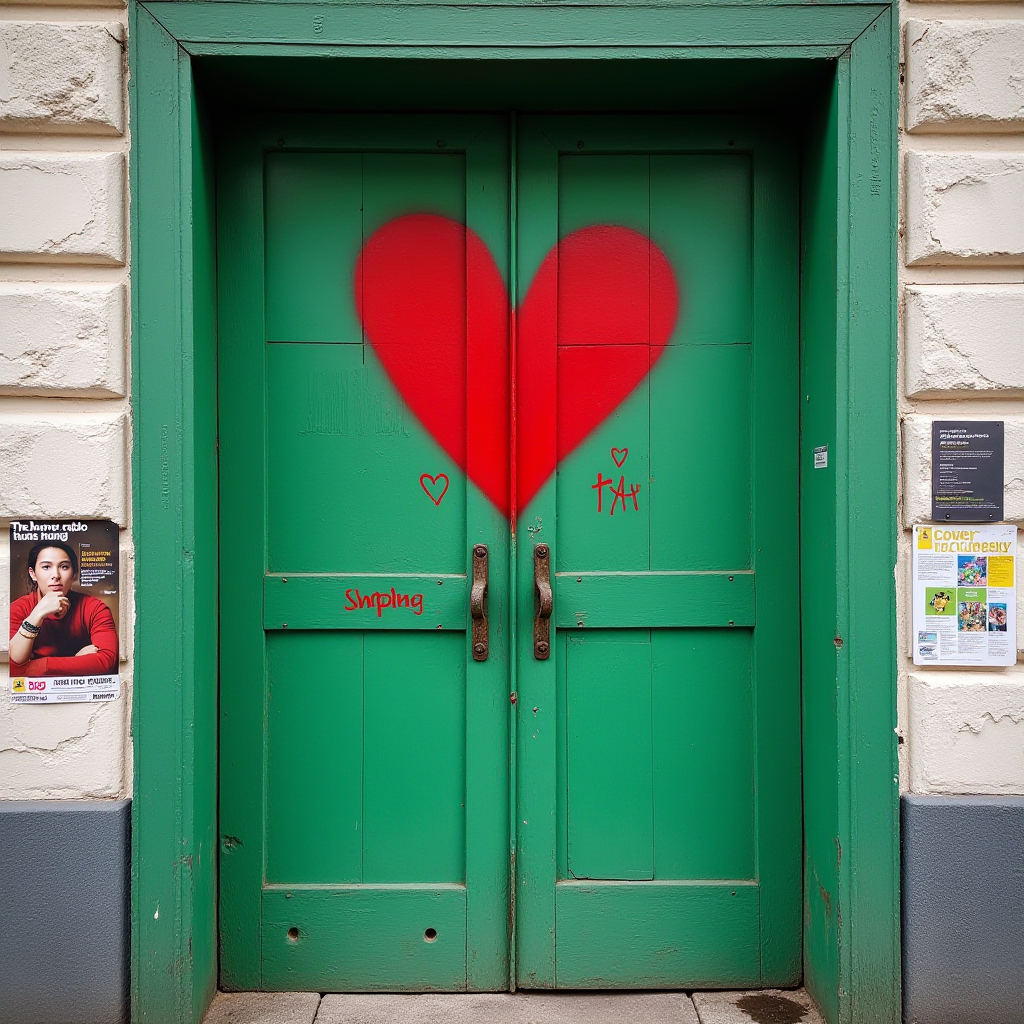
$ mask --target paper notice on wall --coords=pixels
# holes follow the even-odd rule
[[[48,704],[110,701],[120,697],[118,626],[119,616],[119,531],[116,523],[105,520],[54,519],[45,521],[29,517],[12,520],[10,527],[10,569],[9,674],[11,702],[21,704]]]
[[[1016,663],[1016,527],[1004,525],[947,525],[913,527],[913,660],[916,665],[1009,666]]]

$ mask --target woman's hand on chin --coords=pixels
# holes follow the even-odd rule
[[[40,599],[33,611],[34,614],[29,616],[30,620],[35,616],[39,620],[52,616],[59,618],[67,611],[70,606],[69,598],[61,592],[48,591]]]
[[[84,647],[76,653],[75,657],[99,653],[99,648],[91,644]]]

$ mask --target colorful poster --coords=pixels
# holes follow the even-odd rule
[[[913,527],[913,660],[916,665],[956,665],[1009,666],[1016,663],[1016,526],[944,525]]]
[[[28,518],[10,522],[11,577],[9,672],[12,701],[35,704],[108,701],[119,698],[119,536],[117,524],[104,520],[60,520],[45,522]]]

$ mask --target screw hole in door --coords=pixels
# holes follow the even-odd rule
[[[424,935],[424,940],[429,943],[436,941],[437,937],[437,930],[431,927],[425,930]]]
[[[299,938],[299,929],[293,926],[288,929],[287,933],[287,937],[290,942],[297,942]]]

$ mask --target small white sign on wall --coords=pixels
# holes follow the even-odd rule
[[[920,525],[913,529],[913,662],[918,665],[1008,666],[1016,663],[1016,527],[1011,525],[946,524],[938,526]]]

